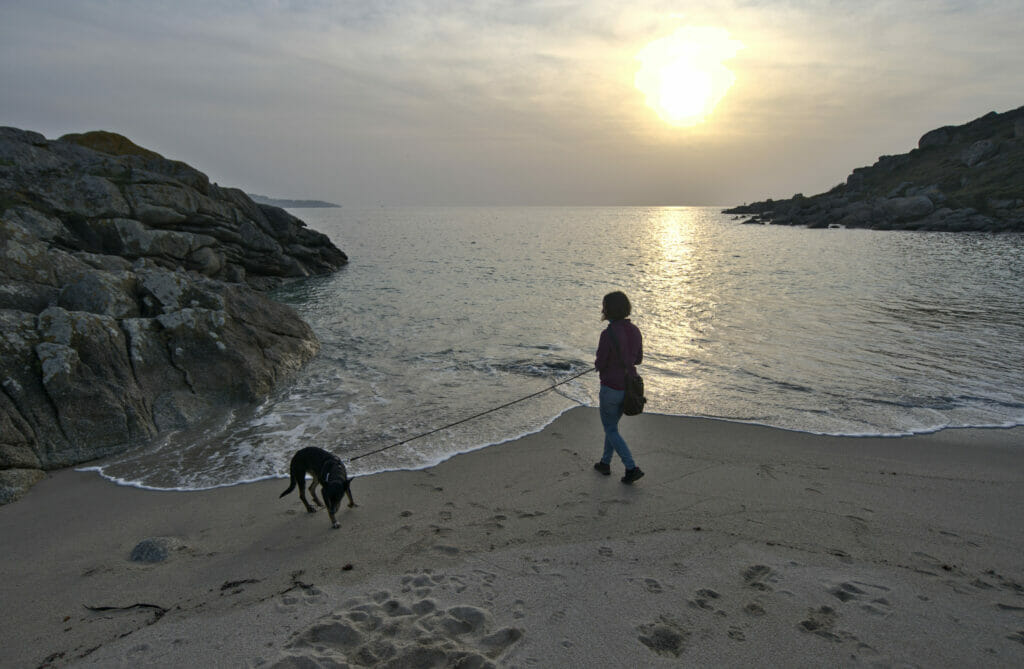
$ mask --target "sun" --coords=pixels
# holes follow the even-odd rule
[[[669,35],[647,44],[635,57],[642,63],[635,76],[635,86],[646,96],[646,103],[668,124],[683,127],[698,125],[708,117],[733,84],[736,77],[723,63],[737,54],[745,45],[733,39],[725,29],[705,27],[684,27]]]

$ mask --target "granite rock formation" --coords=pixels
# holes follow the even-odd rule
[[[261,292],[290,279],[331,273],[348,260],[330,240],[279,208],[256,204],[240,190],[220,187],[189,165],[164,158],[113,133],[95,132],[49,140],[34,132],[0,127],[0,504],[13,500],[48,471],[119,452],[165,431],[187,426],[230,406],[258,400],[317,353],[319,341],[291,308],[269,299]]]
[[[838,227],[900,230],[1024,232],[1024,107],[1001,114],[994,112],[961,126],[947,126],[930,131],[920,138],[917,148],[905,154],[880,157],[874,165],[855,169],[844,182],[825,193],[808,197],[798,194],[787,200],[768,200],[726,209],[725,213],[745,215],[744,223],[764,223],[805,226],[812,228]]]

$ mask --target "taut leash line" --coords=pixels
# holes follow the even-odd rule
[[[354,461],[410,442],[436,433],[500,410],[550,391],[595,370],[591,368],[567,378],[544,389],[460,420],[414,436],[378,449],[349,458],[349,461]]]

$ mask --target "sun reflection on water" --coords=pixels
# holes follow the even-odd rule
[[[708,268],[699,261],[709,240],[703,232],[706,228],[699,219],[705,213],[701,209],[682,207],[665,207],[651,210],[644,231],[645,238],[642,247],[647,250],[646,268],[637,276],[638,300],[642,301],[642,315],[647,339],[645,365],[656,367],[659,375],[664,375],[660,387],[654,390],[655,395],[700,395],[701,377],[687,372],[687,365],[696,362],[702,357],[700,351],[709,343],[717,309],[717,294],[708,290],[715,282],[709,281]]]

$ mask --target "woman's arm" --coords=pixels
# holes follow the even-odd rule
[[[602,371],[607,368],[609,360],[610,348],[609,341],[607,335],[607,330],[603,330],[599,338],[599,344],[597,350],[595,362],[595,367],[598,371]]]

